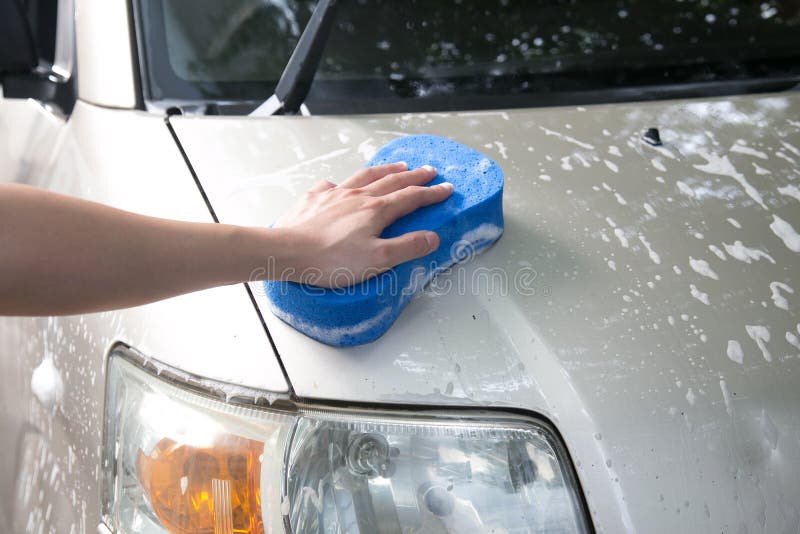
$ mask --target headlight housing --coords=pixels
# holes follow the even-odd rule
[[[277,532],[351,533],[540,532],[586,532],[588,528],[580,496],[565,453],[547,424],[511,415],[499,417],[493,414],[391,412],[297,406],[259,407],[233,404],[154,375],[131,350],[123,349],[113,352],[108,364],[105,421],[103,500],[103,520],[113,531],[134,533],[219,534]]]

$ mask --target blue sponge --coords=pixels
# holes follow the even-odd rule
[[[386,331],[408,303],[434,276],[457,262],[466,260],[498,239],[503,232],[502,200],[503,174],[496,163],[479,152],[444,138],[427,135],[419,135],[399,138],[387,144],[368,162],[369,166],[405,160],[411,170],[427,164],[434,166],[439,173],[430,185],[445,181],[453,183],[454,192],[445,202],[420,209],[399,219],[384,230],[381,237],[387,238],[418,230],[433,230],[440,236],[440,247],[428,256],[407,262],[362,283],[343,289],[327,289],[291,282],[265,281],[265,289],[275,315],[298,330],[319,341],[333,346],[349,346],[372,342]]]

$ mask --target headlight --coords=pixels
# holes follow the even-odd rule
[[[224,402],[161,379],[134,363],[136,356],[124,349],[110,356],[107,377],[103,496],[103,519],[113,530],[129,533],[217,534],[279,532],[349,533],[584,532],[587,526],[576,485],[558,440],[545,424],[513,416],[454,414],[425,415],[299,407],[285,409],[248,407]]]

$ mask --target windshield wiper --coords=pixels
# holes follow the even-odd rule
[[[273,95],[249,114],[252,116],[268,116],[280,113],[287,114],[295,114],[300,111],[312,83],[334,20],[337,0],[320,0],[316,6],[309,21],[302,34],[289,60],[284,69]]]

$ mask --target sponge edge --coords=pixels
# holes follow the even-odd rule
[[[381,336],[391,325],[414,295],[418,293],[439,273],[456,263],[468,260],[497,240],[503,233],[502,199],[503,174],[496,163],[479,152],[444,138],[427,135],[419,135],[399,138],[387,144],[374,155],[367,167],[404,160],[411,170],[427,164],[434,166],[439,173],[430,185],[447,181],[454,185],[453,195],[442,203],[423,208],[399,219],[385,229],[381,237],[388,238],[423,229],[436,231],[440,238],[440,248],[427,256],[401,264],[382,274],[348,288],[328,289],[291,282],[265,281],[265,288],[273,313],[282,320],[313,339],[334,346],[352,346],[370,342]]]

